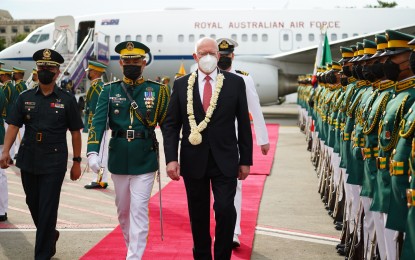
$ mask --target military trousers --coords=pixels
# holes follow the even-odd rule
[[[1,169],[0,167],[0,215],[5,215],[6,212],[7,214],[8,206],[8,190],[7,177],[5,173],[5,169]],[[0,153],[2,153],[3,149],[3,145],[0,145]]]
[[[126,260],[138,260],[142,258],[146,246],[149,227],[149,213],[148,206],[154,181],[155,172],[151,172],[146,174],[134,175],[128,175],[112,174],[111,177],[114,183],[115,193],[116,194],[115,203],[117,207],[118,218],[123,234],[127,249],[127,253]]]

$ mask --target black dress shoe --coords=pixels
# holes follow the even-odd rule
[[[54,246],[52,250],[52,254],[51,258],[52,257],[56,254],[56,243],[58,240],[60,235],[59,231],[56,230],[55,235],[55,242]]]
[[[335,225],[335,229],[339,231],[341,231],[343,229],[343,225]]]
[[[100,184],[101,183],[94,182],[92,182],[84,186],[85,189],[107,189],[105,188],[109,185],[105,182]]]
[[[345,248],[339,248],[338,250],[337,248],[337,253],[342,256],[345,256],[346,255]]]
[[[336,249],[343,248],[345,247],[345,244],[342,244],[340,243],[336,245]]]
[[[7,218],[7,213],[4,214],[6,215],[0,215],[0,222],[4,222],[5,221],[9,218]]]

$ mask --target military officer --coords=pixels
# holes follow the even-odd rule
[[[68,155],[66,134],[68,129],[71,133],[74,156],[70,174],[72,180],[78,179],[81,174],[80,162],[81,144],[81,129],[83,125],[80,117],[76,100],[73,95],[57,87],[56,82],[60,72],[59,67],[64,61],[63,57],[56,51],[49,49],[41,49],[34,53],[33,58],[36,62],[38,70],[40,83],[39,87],[23,92],[19,96],[13,108],[8,115],[6,120],[9,125],[6,133],[2,155],[0,162],[2,168],[7,168],[10,157],[9,150],[16,137],[19,128],[24,124],[26,129],[18,154],[16,165],[21,171],[21,177],[27,204],[36,227],[35,259],[50,259],[56,252],[56,242],[59,237],[59,233],[56,228],[59,200],[61,188],[67,168]]]
[[[261,147],[262,154],[265,155],[268,153],[270,147],[267,130],[260,105],[258,96],[253,79],[247,72],[233,69],[232,64],[234,57],[234,48],[238,46],[237,42],[228,38],[221,38],[217,40],[220,56],[217,66],[221,69],[233,73],[243,78],[246,86],[246,93],[248,105],[248,108],[253,119],[255,132],[257,139],[257,145]],[[237,214],[237,216],[233,240],[233,247],[240,247],[240,242],[238,237],[241,233],[241,229],[240,225],[241,219],[242,191],[242,180],[237,180],[237,187],[234,202]]]
[[[410,181],[409,188],[406,192],[407,198],[408,214],[405,233],[405,238],[402,249],[401,259],[415,259],[415,196],[415,137],[412,132],[412,144],[411,155],[408,161],[409,163],[410,172],[409,183]],[[415,74],[415,38],[407,44],[412,48],[413,48],[409,59],[409,66],[413,74]],[[415,109],[413,104],[411,114],[413,114],[411,119],[412,123],[407,123],[413,125],[415,121],[414,118],[415,113],[413,113],[414,109]],[[414,79],[414,77],[411,78]]]
[[[102,78],[102,74],[104,73],[107,66],[106,65],[96,61],[88,61],[88,67],[85,71],[87,72],[87,76],[90,81],[90,86],[88,90],[86,95],[85,116],[85,126],[83,132],[87,133],[89,128],[91,127],[92,121],[93,116],[94,116],[98,99],[104,85]],[[100,174],[93,173],[93,181],[88,184],[83,187],[89,189],[98,189],[103,188],[105,189],[108,185],[108,169],[107,165],[108,157],[108,147],[107,138],[110,133],[107,131],[105,134],[106,141],[101,143],[102,145],[99,155],[101,159],[101,165],[105,166]]]
[[[115,51],[120,54],[120,65],[123,71],[124,78],[120,80],[105,85],[99,98],[97,106],[89,132],[87,153],[89,166],[96,173],[101,167],[98,155],[103,135],[106,129],[107,122],[112,132],[111,136],[108,163],[108,168],[114,183],[116,197],[115,202],[118,210],[118,217],[128,250],[126,259],[141,259],[146,245],[149,221],[148,214],[148,204],[155,176],[155,172],[158,168],[158,146],[154,130],[157,124],[162,125],[166,114],[169,94],[166,86],[143,78],[142,73],[146,65],[145,55],[150,51],[146,45],[135,41],[120,42],[115,48]]]

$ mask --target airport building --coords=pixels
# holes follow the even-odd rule
[[[28,34],[37,28],[46,24],[53,22],[53,19],[22,19],[14,20],[12,16],[10,15],[9,11],[0,9],[0,39],[5,39],[5,47],[9,47],[13,42],[16,36],[24,34],[26,35]]]

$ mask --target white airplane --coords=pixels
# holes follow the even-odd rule
[[[72,16],[56,17],[55,22],[41,27],[32,32],[21,42],[15,44],[0,52],[0,60],[6,63],[5,68],[16,66],[31,70],[35,65],[31,57],[35,51],[42,48],[51,48],[64,31],[66,51],[73,54],[81,45],[90,28],[94,28],[95,37],[100,37],[105,48],[98,48],[95,55],[103,58],[109,65],[106,76],[122,78],[119,62],[119,55],[113,51],[118,42],[131,40],[142,42],[151,48],[151,52],[147,58],[147,67],[144,74],[145,78],[153,79],[157,76],[174,76],[183,62],[188,73],[194,61],[192,57],[196,40],[207,35],[214,38],[230,37],[240,44],[235,50],[234,68],[249,72],[253,77],[262,104],[275,103],[279,97],[296,91],[298,74],[312,73],[315,60],[315,53],[321,37],[321,28],[326,27],[334,59],[339,59],[338,46],[351,44],[366,37],[373,40],[374,33],[382,32],[386,29],[402,29],[408,33],[414,33],[413,20],[415,9],[367,9],[270,10],[213,10],[169,9],[149,11],[137,11],[91,15],[73,18]],[[77,73],[84,78],[83,69],[87,66],[84,58]],[[64,55],[65,59],[72,58]]]

